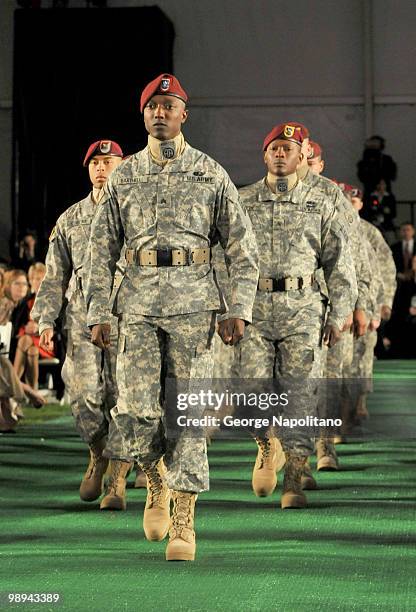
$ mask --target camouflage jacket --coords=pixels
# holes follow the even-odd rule
[[[341,190],[334,182],[327,178],[322,176],[316,175],[309,170],[305,177],[301,180],[306,184],[321,190],[327,198],[331,200],[337,211],[339,220],[343,223],[348,233],[352,257],[356,274],[358,294],[356,302],[352,307],[358,309],[367,310],[369,301],[370,286],[372,274],[365,242],[361,238],[359,216],[349,200],[343,194]],[[323,284],[321,288],[324,294],[327,290]]]
[[[147,147],[123,162],[107,180],[106,192],[92,226],[90,251],[92,260],[87,286],[88,325],[107,322],[109,317],[108,304],[115,264],[124,241],[128,250],[179,248],[189,249],[210,247],[220,242],[225,251],[232,289],[232,302],[223,318],[236,317],[250,321],[258,278],[257,253],[250,224],[240,204],[237,191],[223,168],[210,157],[186,144],[183,154],[163,167],[153,161]],[[217,310],[220,306],[220,298],[211,263],[169,267],[143,266],[134,263],[128,265],[114,305],[114,310],[133,322],[136,315],[169,316],[208,310]]]
[[[383,304],[384,295],[382,274],[381,270],[381,266],[377,258],[377,254],[367,239],[365,238],[367,245],[367,250],[369,258],[370,266],[372,270],[372,277],[370,285],[369,299],[369,303],[367,311],[371,320],[380,320],[381,316],[381,307]]]
[[[361,227],[363,228],[366,237],[376,253],[377,259],[382,271],[382,288],[381,305],[387,305],[391,310],[393,303],[394,295],[397,287],[396,274],[396,267],[391,250],[380,231],[374,225],[361,218]]]
[[[350,262],[351,254],[346,233],[339,221],[335,208],[329,199],[321,191],[299,181],[291,191],[283,195],[273,193],[263,179],[240,190],[241,201],[250,217],[258,246],[260,278],[311,277],[321,267],[323,271],[331,302],[328,322],[340,328],[351,311],[351,303],[355,302],[357,293],[355,274]],[[253,318],[265,319],[272,318],[272,310],[273,294],[258,291],[253,312]],[[307,292],[310,288],[301,291]]]
[[[86,319],[87,314],[85,301],[83,297],[83,287],[85,283],[86,268],[90,262],[87,254],[89,237],[92,220],[100,204],[95,204],[91,192],[86,198],[76,203],[69,208],[59,217],[50,237],[49,249],[46,258],[46,274],[39,289],[31,315],[33,319],[39,322],[39,330],[41,334],[44,329],[54,326],[54,322],[58,317],[67,297],[68,303],[65,314],[65,328],[72,329],[87,330]]]

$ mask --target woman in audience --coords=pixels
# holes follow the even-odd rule
[[[19,405],[27,400],[35,407],[41,407],[45,402],[41,395],[27,383],[20,383],[11,363],[8,358],[5,347],[0,352],[0,432],[12,430],[18,419],[18,418],[24,416]],[[4,273],[3,284],[0,290],[0,325],[5,325],[12,320],[13,313],[15,308],[26,295],[28,290],[28,282],[25,272],[21,270],[11,270]]]
[[[29,269],[28,274],[30,288],[30,292],[19,304],[14,311],[12,320],[17,343],[14,350],[11,355],[16,373],[19,379],[23,379],[34,389],[38,389],[39,367],[39,358],[47,358],[54,357],[54,354],[39,347],[39,342],[38,325],[31,319],[30,315],[35,299],[37,293],[46,271],[46,266],[42,263],[34,263]]]

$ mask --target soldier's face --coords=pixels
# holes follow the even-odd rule
[[[271,142],[267,148],[264,156],[264,160],[269,172],[278,177],[283,177],[294,173],[301,162],[303,158],[300,147],[297,143],[291,141],[280,139],[278,139]]]
[[[150,135],[159,140],[168,140],[172,139],[180,133],[183,124],[186,120],[188,115],[184,102],[175,96],[163,95],[155,95],[149,100],[144,109],[144,121],[146,130]]]
[[[310,169],[314,174],[319,175],[323,172],[324,166],[324,160],[323,160],[319,157],[308,160],[308,165]]]
[[[360,198],[356,196],[352,196],[351,198],[351,202],[354,208],[358,211],[360,211],[361,210],[363,206],[363,202]]]
[[[113,170],[121,163],[122,159],[121,157],[101,155],[95,155],[90,161],[88,166],[90,179],[93,186],[99,189],[104,186],[108,177]]]

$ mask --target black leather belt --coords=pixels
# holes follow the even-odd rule
[[[258,290],[265,292],[275,292],[282,291],[299,290],[312,285],[314,279],[313,275],[305,277],[288,277],[276,279],[277,278],[260,278],[258,282]]]

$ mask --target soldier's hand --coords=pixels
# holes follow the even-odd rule
[[[237,318],[232,318],[219,322],[218,332],[224,344],[234,346],[243,338],[245,329],[245,321],[241,319]]]
[[[352,327],[353,321],[353,313],[351,313],[346,319],[341,331],[343,332],[350,331]]]
[[[329,325],[327,324],[324,329],[323,339],[323,343],[331,348],[333,346],[340,340],[341,336],[341,332],[337,326],[333,325]]]
[[[355,338],[359,338],[365,334],[367,329],[367,320],[366,315],[364,310],[360,309],[355,309],[353,313],[353,333]]]
[[[39,344],[40,347],[49,352],[53,352],[54,348],[53,337],[54,333],[54,329],[52,328],[48,328],[44,329],[40,337]]]
[[[386,305],[383,305],[381,309],[381,319],[385,321],[388,321],[391,317],[392,312],[390,307]]]
[[[375,331],[379,328],[381,321],[377,319],[372,319],[370,322],[369,326],[369,330],[371,331]]]
[[[91,329],[91,342],[95,345],[101,349],[107,349],[110,345],[110,334],[111,328],[110,324],[95,324]]]

